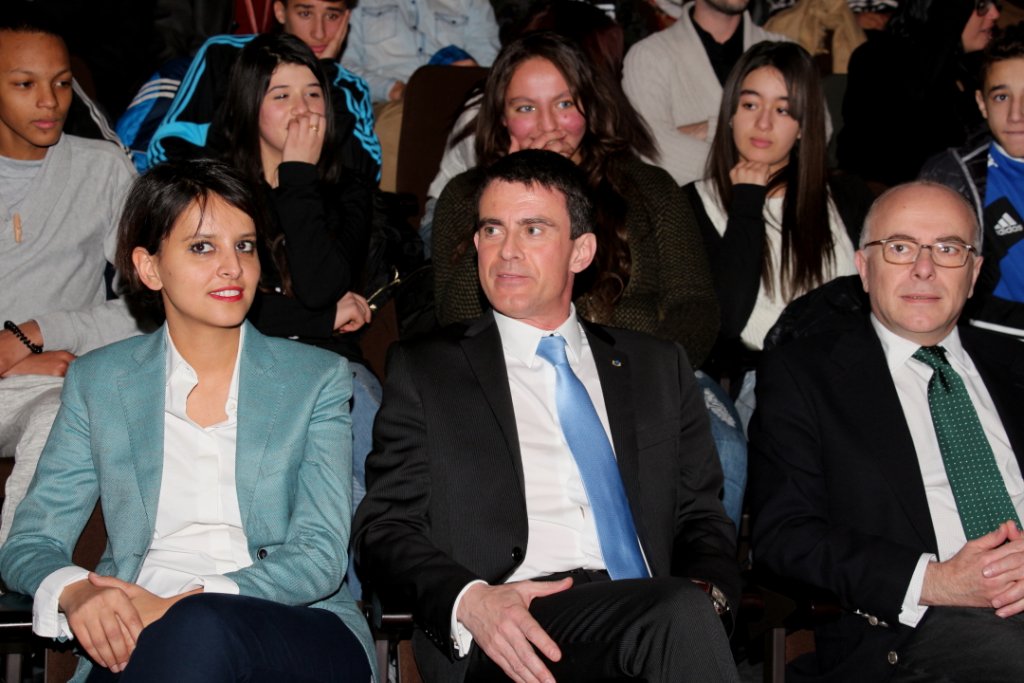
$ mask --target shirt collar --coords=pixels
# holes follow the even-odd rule
[[[568,357],[571,365],[579,362],[582,346],[582,330],[577,319],[574,305],[570,304],[569,316],[560,326],[553,330],[544,330],[503,315],[494,310],[494,315],[505,351],[528,367],[533,367],[539,342],[542,337],[556,335],[563,337],[566,341]]]
[[[891,373],[911,362],[927,367],[927,365],[911,357],[919,349],[921,345],[898,335],[884,326],[872,312],[870,317],[872,325],[880,341],[886,357],[888,367]],[[976,370],[972,361],[964,349],[960,338],[958,328],[954,326],[953,330],[937,345],[943,347],[946,353],[946,357],[952,366],[960,372],[975,374]]]
[[[166,325],[164,329],[166,343],[165,364],[166,371],[165,400],[165,411],[183,420],[191,422],[186,411],[186,403],[188,396],[198,383],[198,378],[196,372],[181,355],[175,346]],[[225,409],[228,418],[219,426],[230,425],[237,421],[239,371],[247,326],[243,325],[240,328],[239,344]]]

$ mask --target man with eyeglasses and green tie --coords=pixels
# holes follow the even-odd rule
[[[1024,496],[1021,461],[1024,448],[1024,345],[1011,338],[956,323],[981,269],[979,225],[974,211],[958,193],[937,183],[919,182],[893,188],[877,199],[866,219],[856,262],[872,313],[855,330],[805,338],[766,353],[758,372],[757,406],[750,430],[754,561],[773,572],[834,592],[844,609],[839,618],[816,628],[816,673],[835,681],[1024,681],[1024,535],[1020,530]]]

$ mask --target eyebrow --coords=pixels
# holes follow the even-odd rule
[[[515,224],[521,226],[537,225],[556,226],[555,221],[543,216],[532,216],[517,220]],[[502,227],[506,225],[501,219],[488,217],[481,217],[477,224],[477,229],[493,225]]]
[[[218,235],[217,233],[201,232],[197,232],[182,239],[181,242],[186,242],[198,239],[204,239],[208,240],[215,239]],[[238,237],[238,240],[254,239],[257,237],[256,232],[252,231],[243,234]]]
[[[35,76],[41,75],[40,71],[24,67],[17,67],[10,69],[8,73],[17,73]],[[65,68],[50,74],[50,78],[61,76],[66,74],[71,76],[72,70],[69,66]]]
[[[290,84],[278,84],[280,85],[269,86],[267,92],[290,87]],[[313,81],[306,84],[301,87],[316,87],[322,89],[322,87],[319,82]]]
[[[955,241],[960,243],[969,244],[969,241],[957,235],[947,235],[936,239],[931,243],[938,243]],[[917,238],[904,234],[898,233],[880,239],[889,240],[903,240],[912,241],[919,244],[923,243]]]
[[[741,89],[739,94],[740,96],[747,95],[751,95],[759,97],[766,98],[767,96],[763,95],[758,91],[751,89]],[[788,93],[787,95],[775,98],[773,99],[780,100],[784,100],[789,101]]]

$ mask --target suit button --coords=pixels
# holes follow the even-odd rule
[[[257,559],[260,560],[265,560],[268,555],[268,551],[264,548],[260,548],[257,552]]]
[[[871,615],[868,619],[868,623],[872,626],[877,626],[879,623],[879,619],[875,616]]]
[[[896,665],[898,661],[898,654],[894,651],[890,651],[887,655],[887,660],[890,665]]]
[[[523,561],[524,554],[522,548],[517,546],[512,548],[512,559],[517,563]]]

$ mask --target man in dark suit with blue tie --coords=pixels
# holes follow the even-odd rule
[[[757,409],[750,430],[754,561],[772,571],[833,591],[847,610],[816,629],[816,674],[826,681],[972,682],[1024,681],[1024,538],[1019,527],[1024,507],[1024,346],[1015,339],[957,323],[981,268],[980,237],[976,214],[957,192],[933,183],[919,182],[894,188],[877,199],[866,219],[856,262],[872,311],[843,333],[827,333],[795,341],[765,355],[757,373]]]
[[[577,319],[571,300],[574,277],[588,267],[597,248],[591,207],[580,172],[572,162],[553,153],[533,150],[510,155],[486,171],[481,184],[475,234],[480,282],[494,311],[423,340],[398,345],[390,357],[383,402],[375,427],[375,448],[367,463],[368,493],[357,514],[355,535],[361,574],[387,605],[412,611],[417,626],[413,647],[425,681],[493,680],[505,677],[532,683],[565,680],[736,681],[737,676],[722,622],[737,603],[739,585],[732,526],[718,501],[722,477],[694,375],[680,346],[635,333],[589,325]]]

